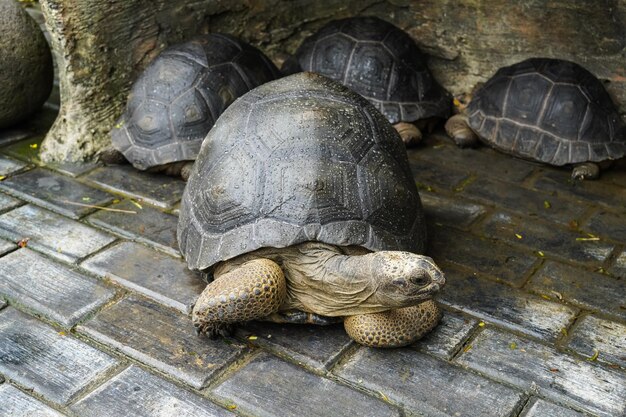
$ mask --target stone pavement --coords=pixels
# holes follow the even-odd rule
[[[54,117],[54,106],[49,106],[33,123],[0,133],[0,402],[0,416],[228,416],[583,416],[625,416],[626,408],[626,163],[604,174],[601,181],[571,184],[568,171],[527,163],[487,149],[459,150],[437,134],[408,154],[427,214],[430,240],[429,252],[447,273],[448,283],[439,299],[446,312],[442,323],[429,337],[405,349],[379,350],[357,346],[348,339],[341,326],[324,327],[252,323],[239,329],[234,338],[211,341],[195,336],[189,317],[190,307],[204,286],[199,275],[188,271],[178,252],[176,240],[177,207],[185,184],[180,180],[137,172],[127,167],[104,167],[96,164],[41,166],[36,158],[43,126]],[[120,211],[97,210],[89,205],[106,206]]]

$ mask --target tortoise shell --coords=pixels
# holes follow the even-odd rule
[[[326,77],[304,72],[262,85],[242,96],[223,113],[203,143],[183,195],[177,232],[178,242],[190,268],[203,270],[218,262],[264,247],[285,247],[307,241],[316,241],[337,245],[357,245],[373,250],[399,250],[423,252],[425,245],[425,228],[420,198],[410,170],[404,145],[397,133],[378,111],[364,98]]]
[[[215,33],[198,37],[188,42],[167,48],[150,64],[133,85],[127,104],[126,110],[111,133],[113,146],[122,153],[137,169],[144,169],[173,162],[195,159],[202,141],[219,116],[235,99],[256,86],[277,78],[278,70],[264,54],[257,49],[231,36]]]
[[[620,158],[626,153],[626,129],[613,102],[600,81],[588,71],[576,63],[563,60],[543,58],[533,58],[500,69],[477,93],[468,106],[467,111],[471,127],[483,141],[500,150],[517,156],[559,166],[567,164]]]
[[[299,70],[315,72],[324,75],[341,83],[365,97],[393,124],[400,122],[413,122],[417,120],[433,117],[447,118],[450,114],[451,96],[434,79],[426,65],[426,59],[410,36],[392,24],[375,17],[354,17],[329,22],[317,32],[305,40],[295,53],[295,57],[288,60],[283,68],[283,72],[293,73]]]

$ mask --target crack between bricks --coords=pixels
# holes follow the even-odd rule
[[[65,406],[69,410],[71,406],[83,399],[116,376],[128,368],[130,364],[124,360],[120,360],[120,361],[90,381],[71,396]]]
[[[224,372],[235,363],[241,360],[246,354],[245,350],[239,355],[234,358],[232,362],[224,366],[213,374],[212,379],[207,385],[200,389],[195,388],[178,379],[172,375],[128,355],[112,346],[103,343],[96,339],[92,338],[89,334],[72,332],[73,336],[77,339],[98,350],[105,353],[114,358],[119,360],[120,364],[119,367],[127,368],[132,365],[144,370],[149,373],[170,383],[181,389],[195,394],[210,401],[220,407],[223,407],[207,394],[210,389],[214,384],[214,381],[221,377]],[[88,392],[81,393],[82,398],[86,397],[100,386],[105,384],[112,378],[123,371],[121,368],[115,375],[110,375],[110,377],[105,379],[97,386],[92,387]],[[74,402],[81,400],[77,399]]]

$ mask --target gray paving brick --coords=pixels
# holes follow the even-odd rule
[[[534,188],[554,193],[558,197],[565,197],[594,204],[617,207],[622,207],[626,206],[626,194],[623,188],[612,185],[604,181],[573,181],[570,177],[570,172],[561,170],[548,170],[534,182]]]
[[[622,243],[626,243],[626,211],[619,213],[613,213],[605,211],[600,211],[593,214],[586,224],[581,227],[583,230],[588,231],[595,235],[608,238]]]
[[[589,210],[588,206],[577,204],[569,200],[559,198],[548,193],[528,189],[517,185],[485,177],[481,177],[465,186],[462,191],[462,195],[480,200],[485,203],[509,210],[525,216],[542,218],[567,225],[571,222],[579,219]]]
[[[38,165],[42,162],[39,159],[39,150],[41,147],[41,142],[43,141],[44,135],[32,136],[32,130],[31,133],[31,137],[11,144],[2,148],[2,153],[6,154],[20,160]]]
[[[497,212],[484,224],[484,232],[489,236],[516,244],[523,245],[532,250],[539,251],[551,256],[576,262],[599,265],[609,256],[615,246],[602,240],[592,240],[586,235],[554,224],[531,220],[525,217],[516,216],[501,212]]]
[[[121,194],[166,209],[170,208],[181,199],[185,184],[182,180],[158,174],[154,174],[143,172],[136,170],[130,166],[108,166],[110,167],[99,168],[83,177],[85,180],[95,184],[112,192]]]
[[[385,395],[394,402],[402,404],[404,409],[411,415],[442,416],[508,416],[520,405],[522,394],[515,390],[491,381],[443,361],[418,352],[404,349],[371,349],[361,348],[347,361],[339,366],[334,372],[340,377],[365,388]]]
[[[485,212],[485,207],[459,198],[452,198],[439,193],[420,190],[420,195],[426,218],[427,225],[430,227],[436,224],[445,224],[460,228],[466,228]]]
[[[444,170],[428,161],[415,158],[410,158],[409,160],[414,179],[420,191],[429,191],[452,190],[460,183],[469,177],[470,173],[448,167],[449,168]]]
[[[282,324],[263,322],[251,322],[238,328],[237,335],[247,339],[249,343],[274,351],[280,356],[289,358],[319,372],[324,372],[330,368],[352,343],[341,323],[328,326]]]
[[[80,319],[108,301],[114,296],[114,291],[93,279],[68,269],[64,266],[48,259],[26,248],[19,250],[0,258],[0,294],[16,304],[20,304],[67,328],[71,327]]]
[[[126,200],[108,207],[119,210],[134,211],[136,214],[120,212],[104,211],[106,210],[99,211],[87,217],[86,220],[90,223],[106,229],[118,235],[156,247],[174,256],[180,256],[176,235],[178,217],[163,212],[143,204],[140,208]]]
[[[451,359],[452,357],[468,337],[471,332],[478,323],[478,321],[472,318],[468,318],[456,313],[445,311],[443,316],[440,322],[435,329],[422,339],[411,345],[420,350],[434,355],[447,360]]]
[[[21,171],[27,168],[29,165],[21,161],[11,158],[4,156],[0,156],[0,176],[7,176]]]
[[[559,352],[552,348],[517,336],[487,327],[472,343],[471,349],[466,349],[457,361],[462,364],[490,377],[513,385],[525,390],[531,390],[550,400],[586,410],[601,416],[617,416],[626,414],[626,374],[604,368]]]
[[[584,417],[583,413],[551,403],[539,398],[534,397],[529,402],[519,417]]]
[[[12,308],[8,308],[0,311],[0,372],[21,386],[36,393],[57,404],[66,404],[88,384],[115,365],[117,361],[106,354],[70,336],[61,334],[54,329]]]
[[[123,241],[86,260],[81,266],[87,270],[93,273],[136,291],[187,314],[191,312],[191,307],[206,286],[199,273],[190,271],[183,260],[179,258],[175,258],[137,243]]]
[[[582,270],[574,267],[554,262],[546,262],[542,268],[532,277],[528,285],[530,290],[554,299],[562,299],[583,309],[594,311],[599,311],[607,315],[626,320],[626,300],[624,296],[626,292],[626,282],[622,280],[617,280],[606,275]]]
[[[17,245],[11,242],[0,240],[0,256],[2,256],[13,250],[17,248]]]
[[[38,205],[50,210],[72,218],[77,219],[95,210],[96,209],[70,203],[97,205],[106,205],[114,199],[112,195],[77,182],[71,178],[38,168],[12,177],[0,182],[0,189],[16,197]]]
[[[438,170],[443,173],[451,166],[471,174],[491,176],[495,175],[502,180],[514,183],[519,183],[538,167],[538,165],[512,157],[485,147],[481,147],[474,149],[461,149],[447,142],[445,139],[432,147],[430,137],[424,146],[409,153],[410,158],[418,158],[431,164],[438,164],[440,168]]]
[[[102,165],[97,162],[80,162],[76,163],[68,162],[63,162],[61,163],[46,163],[46,168],[54,170],[71,177],[77,177],[88,172],[89,172]]]
[[[70,407],[72,411],[83,416],[113,417],[122,416],[142,417],[165,416],[195,417],[208,416],[231,416],[234,415],[220,408],[206,399],[184,390],[167,381],[153,375],[136,366],[131,366]]]
[[[0,193],[0,211],[6,211],[24,204],[23,202],[19,200],[9,196],[3,193]]]
[[[603,182],[607,182],[626,188],[626,161],[622,159],[615,161],[613,166],[609,169],[603,171],[601,175],[601,179]]]
[[[556,340],[561,334],[561,329],[566,328],[576,315],[577,310],[568,306],[547,300],[541,297],[524,292],[499,283],[480,278],[470,273],[463,272],[453,269],[446,269],[446,284],[439,298],[442,303],[454,308],[479,317],[489,322],[548,341]]]
[[[626,278],[626,250],[620,253],[615,260],[611,266],[608,270],[609,273],[616,276],[620,278]]]
[[[40,147],[44,137],[44,135],[32,136],[32,129],[29,129],[31,132],[30,138],[16,142],[2,148],[2,152],[15,158],[21,160],[31,163],[40,164],[39,155]],[[4,142],[1,146],[5,146]]]
[[[571,338],[567,346],[571,349],[591,359],[597,353],[597,360],[621,366],[626,369],[626,325],[589,315],[579,321],[571,333]]]
[[[27,246],[63,261],[72,263],[102,248],[115,240],[115,238],[103,232],[96,230],[81,223],[37,207],[32,205],[25,205],[4,214],[0,215],[0,236],[16,242],[29,237]]]
[[[62,417],[63,415],[40,401],[24,393],[18,389],[8,384],[1,384],[0,389],[0,417]]]
[[[524,284],[530,271],[538,261],[537,255],[528,250],[521,250],[512,246],[490,238],[483,238],[464,232],[457,231],[451,228],[436,226],[428,228],[429,236],[428,254],[436,261],[440,263],[448,263],[470,269],[482,275],[486,274],[509,283],[518,287]]]
[[[219,370],[237,358],[242,351],[242,347],[220,339],[214,340],[196,336],[190,318],[147,299],[131,296],[96,314],[95,318],[78,327],[78,331],[129,356],[160,370],[198,389],[204,387],[215,374]]]
[[[235,405],[239,411],[247,415],[277,416],[284,417],[307,415],[311,417],[342,416],[399,416],[399,411],[390,405],[332,381],[307,372],[296,366],[265,353],[263,353],[213,389],[212,393],[223,401]],[[242,393],[253,393],[253,395],[246,395]]]

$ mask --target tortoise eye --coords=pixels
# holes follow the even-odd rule
[[[427,284],[428,283],[428,279],[425,276],[421,275],[411,276],[410,280],[413,284],[422,286]]]

